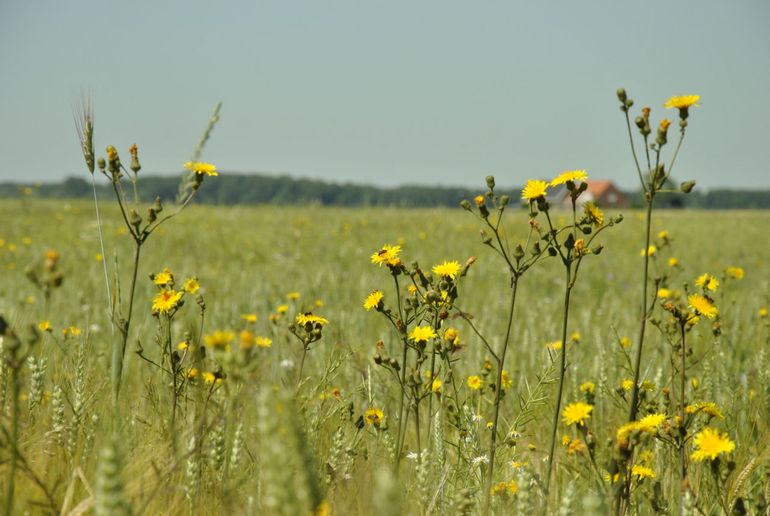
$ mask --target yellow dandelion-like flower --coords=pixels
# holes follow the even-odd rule
[[[256,323],[258,319],[258,315],[254,313],[249,313],[251,314],[243,314],[241,315],[241,319],[242,319],[248,323],[252,324]]]
[[[525,186],[522,191],[521,198],[525,200],[532,201],[542,197],[546,197],[546,190],[549,184],[544,181],[540,180],[528,180]]]
[[[593,406],[583,402],[574,402],[569,404],[563,409],[562,414],[563,420],[565,424],[570,425],[575,424],[580,426],[584,426],[585,420],[590,418],[590,415],[593,409]]]
[[[41,331],[47,332],[51,332],[52,330],[52,326],[50,321],[48,320],[44,320],[38,324],[38,329]]]
[[[364,419],[366,423],[372,425],[376,427],[380,426],[384,420],[384,413],[382,409],[372,407],[367,409],[364,414]]]
[[[581,454],[587,451],[587,447],[585,443],[580,439],[572,439],[567,446],[567,454],[572,455]]]
[[[155,312],[164,313],[168,313],[176,308],[184,295],[183,291],[177,292],[171,289],[164,289],[153,298],[152,309]]]
[[[686,406],[685,410],[687,414],[703,413],[711,417],[715,417],[721,419],[725,419],[721,411],[717,405],[713,402],[697,402],[694,404]]]
[[[506,495],[516,494],[518,491],[518,484],[515,480],[511,480],[506,482],[505,481],[497,483],[491,489],[491,494],[501,496]]]
[[[193,294],[197,293],[200,288],[200,285],[196,277],[192,277],[186,279],[183,284],[183,290],[188,293]]]
[[[726,433],[721,434],[716,430],[710,427],[706,427],[695,435],[693,442],[696,448],[691,457],[693,461],[702,461],[707,459],[712,461],[722,454],[730,454],[735,448],[735,444]]]
[[[257,336],[255,339],[254,344],[258,347],[264,348],[268,348],[272,346],[272,341],[270,338],[262,336]]]
[[[410,295],[414,295],[416,294],[418,289],[417,288],[415,285],[409,285],[407,288],[407,290]]]
[[[513,382],[508,372],[507,371],[503,371],[501,377],[501,387],[503,390],[507,390],[511,388],[513,384]]]
[[[678,259],[674,257],[670,257],[667,262],[669,267],[675,267],[679,265],[679,261]]]
[[[719,286],[719,282],[712,274],[704,273],[695,280],[695,285],[711,291],[716,291]]]
[[[662,231],[658,232],[658,238],[661,240],[667,240],[671,237],[669,237],[669,232],[666,230],[660,230]]]
[[[683,108],[687,108],[700,105],[697,103],[700,99],[700,95],[686,95],[682,96],[673,96],[668,99],[664,104],[664,108],[668,109],[673,108],[681,109]]]
[[[555,186],[559,185],[564,184],[568,181],[585,181],[588,177],[586,170],[571,170],[565,171],[555,178],[550,182],[549,186]]]
[[[416,343],[422,342],[426,342],[431,339],[435,338],[437,335],[434,329],[430,326],[417,326],[410,332],[409,337],[410,340]]]
[[[448,327],[444,332],[443,339],[455,346],[459,345],[459,332],[454,327]]]
[[[432,272],[437,275],[451,278],[453,281],[457,276],[461,268],[460,264],[456,261],[444,261],[443,263],[433,266]]]
[[[654,245],[650,245],[646,251],[643,248],[640,253],[641,256],[653,256],[657,251],[657,247]]]
[[[688,298],[689,307],[696,312],[696,315],[702,315],[712,319],[718,315],[718,310],[709,298],[699,294],[691,294]]]
[[[311,312],[305,312],[307,313],[297,315],[295,320],[298,325],[303,326],[309,323],[314,326],[317,325],[323,326],[328,324],[328,320],[322,317],[315,315]]]
[[[481,378],[476,375],[472,375],[467,378],[467,384],[470,389],[475,390],[479,390],[482,386],[483,383]]]
[[[620,345],[624,348],[628,348],[630,347],[632,343],[629,337],[628,337],[625,336],[620,339]]]
[[[549,342],[545,344],[545,347],[554,350],[559,351],[562,347],[562,342],[561,340],[557,340],[555,341]]]
[[[173,283],[174,279],[173,278],[173,274],[168,268],[164,268],[161,272],[154,274],[152,279],[155,285],[161,286],[165,286]]]
[[[314,302],[314,306],[318,308],[320,308],[324,306],[324,304],[323,300],[319,299],[316,299]]]
[[[634,381],[630,379],[626,379],[621,382],[621,386],[623,390],[628,391],[632,390],[634,385]]]
[[[475,197],[474,198],[474,203],[479,207],[483,206],[485,203],[485,199],[483,195],[479,195]]]
[[[68,336],[76,337],[76,336],[80,335],[81,331],[78,327],[74,326],[70,326],[70,327],[62,329],[62,334],[65,338]]]
[[[186,377],[188,380],[192,380],[198,376],[200,371],[196,368],[189,368],[186,373]]]
[[[631,433],[639,429],[638,422],[633,422],[623,424],[617,431],[616,435],[618,443],[626,442]]]
[[[208,372],[204,372],[201,376],[206,383],[210,384],[214,383],[218,384],[222,382],[223,378],[219,375],[216,373]]]
[[[435,378],[431,383],[430,385],[431,391],[435,393],[440,392],[443,384],[442,380]]]
[[[189,342],[187,341],[183,341],[179,343],[178,343],[176,347],[177,347],[177,350],[182,351],[189,349]]]
[[[215,165],[209,163],[199,162],[191,162],[187,161],[184,165],[185,168],[194,172],[199,175],[205,174],[209,176],[217,176],[218,174]]]
[[[363,303],[363,307],[368,311],[380,307],[383,299],[384,295],[381,291],[375,289],[366,297]]]
[[[231,331],[226,331],[218,330],[210,334],[204,336],[204,341],[207,346],[214,348],[218,348],[227,349],[229,345],[233,342],[235,338],[235,334]]]
[[[248,330],[242,330],[239,335],[239,340],[240,348],[245,350],[250,348],[255,345],[255,341],[256,335],[252,332]]]
[[[570,339],[572,342],[579,343],[581,339],[581,334],[578,332],[574,332],[570,335]]]
[[[290,300],[298,300],[301,296],[302,295],[298,292],[291,292],[287,294],[287,298]]]
[[[288,311],[289,307],[289,306],[285,304],[281,304],[283,305],[279,305],[276,309],[276,312],[279,314],[284,314]]]
[[[595,383],[590,381],[586,381],[579,386],[579,390],[580,392],[593,394],[595,391],[596,387]]]
[[[666,299],[672,297],[672,291],[666,288],[660,288],[657,292],[657,297],[661,299]]]
[[[402,250],[401,245],[394,245],[386,244],[378,251],[371,255],[370,259],[372,263],[380,266],[384,264],[390,266],[398,266],[401,262],[399,255]]]
[[[637,422],[638,429],[645,432],[654,433],[657,429],[659,425],[663,423],[666,419],[666,414],[655,413],[653,414],[649,414],[644,417]]]
[[[646,466],[636,464],[632,468],[632,475],[636,476],[639,480],[643,480],[645,478],[650,478],[652,479],[657,478],[655,472],[650,468]]]
[[[594,202],[589,201],[584,204],[584,213],[586,217],[593,224],[597,227],[603,226],[604,222],[604,214]]]
[[[758,314],[759,318],[767,318],[768,316],[768,309],[763,307],[758,310]]]
[[[731,266],[725,270],[726,275],[734,279],[738,279],[739,280],[744,278],[745,272],[743,268],[739,267]]]

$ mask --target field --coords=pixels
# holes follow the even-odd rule
[[[626,209],[623,220],[596,237],[604,249],[585,257],[571,291],[565,378],[550,487],[546,478],[557,391],[565,292],[565,267],[558,258],[544,258],[520,276],[500,401],[493,479],[487,477],[498,372],[488,347],[499,351],[505,336],[512,295],[508,265],[479,236],[482,220],[462,208],[429,210],[191,206],[159,228],[143,245],[117,409],[113,412],[112,349],[120,333],[112,327],[102,259],[109,265],[111,291],[126,307],[133,260],[132,240],[115,203],[100,203],[105,252],[102,258],[93,203],[29,199],[0,202],[0,313],[18,337],[19,348],[12,351],[10,336],[2,340],[6,362],[0,370],[0,487],[14,475],[14,513],[80,512],[158,514],[443,514],[536,512],[586,514],[611,512],[620,480],[611,478],[624,456],[617,431],[627,422],[642,299],[644,213]],[[686,372],[681,369],[680,342],[659,297],[648,325],[640,376],[643,413],[666,415],[651,431],[634,431],[633,465],[648,468],[631,471],[623,510],[638,514],[668,513],[715,514],[738,507],[754,515],[767,510],[770,469],[770,328],[765,308],[770,307],[770,212],[655,211],[652,230],[657,249],[650,261],[651,297],[655,278],[687,307],[686,293],[700,292],[693,282],[704,273],[714,274],[720,286],[710,294],[720,313],[686,325]],[[416,260],[427,277],[435,265],[457,260],[463,271],[408,292],[409,274],[397,276],[402,301],[457,288],[447,300],[425,301],[407,332],[424,323],[438,331],[437,336],[411,339],[382,313],[399,314],[390,267],[371,262],[385,244],[402,246],[400,257],[408,270]],[[184,305],[153,315],[153,301],[166,284],[158,274],[168,267],[180,292],[185,279],[197,277],[201,290],[184,294]],[[694,437],[707,426],[727,435],[735,447],[707,460],[697,459]],[[510,207],[505,213],[505,242],[509,250],[529,237],[528,211]],[[593,408],[581,421],[568,424],[563,407],[580,400]],[[419,370],[402,377],[387,361],[400,362],[405,343]],[[572,223],[572,212],[551,210],[556,227]],[[310,312],[326,321],[295,324],[297,316]],[[375,288],[385,296],[367,309],[362,304]],[[687,401],[686,425],[677,418]],[[12,459],[15,426],[19,453]],[[45,283],[53,271],[62,278]]]

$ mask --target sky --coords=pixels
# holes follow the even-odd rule
[[[709,0],[597,1],[361,1],[241,1],[139,0],[128,2],[37,0],[0,1],[0,181],[45,182],[86,175],[72,114],[85,93],[94,104],[97,156],[111,143],[126,157],[129,145],[138,144],[145,174],[178,174],[190,157],[216,102],[223,102],[221,118],[202,157],[225,173],[254,172],[387,186],[411,184],[483,187],[485,175],[494,174],[499,185],[521,185],[529,178],[549,178],[566,169],[586,169],[592,178],[612,179],[625,189],[639,186],[623,117],[614,91],[625,86],[637,109],[650,105],[655,123],[663,117],[676,118],[677,112],[662,109],[669,95],[701,94],[701,105],[693,110],[673,178],[696,180],[700,187],[770,188],[770,101],[770,2]]]

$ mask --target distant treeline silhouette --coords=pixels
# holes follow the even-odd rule
[[[280,176],[223,173],[215,178],[207,178],[205,186],[198,193],[197,202],[209,204],[313,204],[333,206],[374,206],[421,207],[457,206],[461,200],[473,198],[484,190],[483,183],[476,189],[446,186],[407,185],[391,188],[349,183],[337,183]],[[709,209],[770,209],[770,190],[714,189],[700,193],[697,188],[690,195],[667,194],[660,196],[656,203],[660,207],[679,207]],[[24,195],[48,198],[85,198],[93,196],[90,178],[70,177],[60,182],[36,184],[13,182],[0,183],[0,197],[18,197]],[[140,175],[139,194],[144,201],[150,201],[158,195],[165,201],[176,199],[181,177]],[[100,198],[110,198],[113,194],[111,186],[101,178],[96,187]],[[641,199],[638,193],[631,192],[632,205],[641,205]],[[499,188],[500,193],[508,191],[514,199],[518,190]]]

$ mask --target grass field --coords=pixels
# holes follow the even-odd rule
[[[559,423],[553,478],[547,497],[543,488],[554,407],[562,319],[565,270],[558,259],[544,259],[521,277],[505,368],[509,380],[501,404],[494,478],[485,480],[496,377],[490,354],[468,321],[497,350],[505,334],[511,291],[507,266],[480,238],[480,221],[463,209],[427,210],[192,206],[151,235],[142,251],[117,417],[112,417],[110,365],[115,332],[112,328],[93,203],[25,199],[0,201],[0,313],[19,336],[37,332],[40,339],[23,339],[19,369],[4,364],[0,381],[0,485],[5,485],[11,465],[13,378],[19,381],[18,464],[15,473],[15,514],[98,510],[103,514],[128,509],[141,514],[463,514],[484,511],[487,485],[492,485],[492,513],[537,512],[583,514],[611,512],[614,486],[609,465],[617,453],[617,430],[627,422],[632,355],[639,327],[644,233],[643,213],[627,210],[621,223],[598,236],[604,251],[585,260],[573,289],[568,324],[570,338],[562,407],[580,399],[594,407],[583,425]],[[713,297],[720,314],[715,320],[704,318],[687,331],[686,402],[690,406],[712,401],[719,413],[692,409],[686,448],[677,451],[680,380],[678,341],[665,331],[669,313],[657,304],[647,334],[641,372],[645,413],[667,416],[652,432],[639,432],[635,463],[652,471],[632,476],[629,511],[642,514],[667,513],[716,514],[739,505],[752,515],[767,511],[770,481],[770,326],[759,310],[770,307],[770,212],[664,212],[654,214],[653,235],[668,231],[670,245],[660,245],[651,262],[651,277],[664,277],[667,289],[695,292],[694,280],[708,272],[721,282]],[[400,359],[405,340],[382,313],[361,306],[374,288],[383,292],[385,306],[395,311],[394,280],[387,268],[370,262],[384,244],[401,244],[404,265],[417,261],[426,273],[443,261],[477,259],[455,283],[458,292],[445,320],[435,319],[439,342],[449,326],[456,329],[460,339],[448,362],[425,363],[416,376],[420,415],[401,415],[398,373],[374,362],[375,355]],[[101,206],[106,256],[113,294],[118,278],[124,303],[129,284],[133,250],[119,211],[111,204]],[[168,328],[151,310],[160,288],[149,278],[168,267],[174,273],[178,290],[185,278],[198,277],[200,292],[187,294]],[[714,460],[695,460],[693,436],[707,426],[727,434],[736,448]],[[297,315],[311,311],[327,320],[303,359],[303,344],[287,329]],[[57,250],[56,269],[64,278],[49,297],[28,278],[29,267],[42,272],[48,250]],[[509,245],[527,240],[527,210],[509,210],[505,223]],[[167,345],[182,343],[178,379],[169,375]],[[397,457],[399,420],[406,417],[402,453]],[[723,272],[729,267],[742,267],[746,276],[736,280]],[[569,223],[571,212],[552,213],[556,225]],[[687,487],[681,487],[680,457],[687,460]],[[253,345],[255,336],[271,339],[271,346]],[[10,338],[4,338],[3,353],[10,357]],[[474,375],[481,380],[481,389],[472,388]],[[205,300],[204,317],[195,297]],[[192,351],[207,348],[205,359]],[[410,297],[401,281],[402,299]]]

